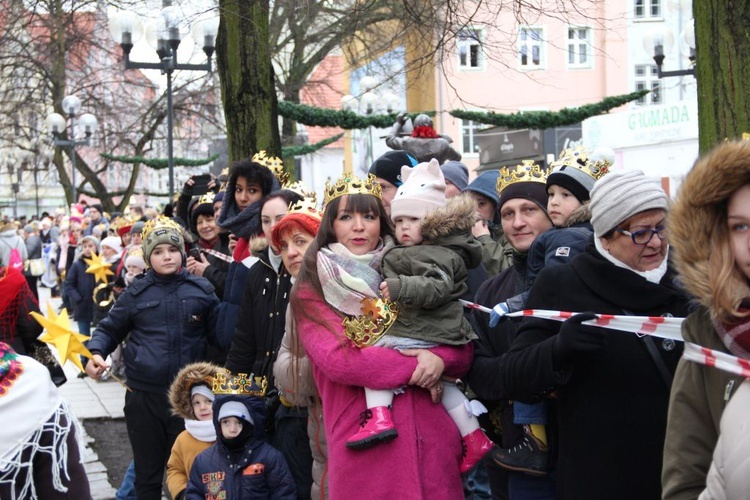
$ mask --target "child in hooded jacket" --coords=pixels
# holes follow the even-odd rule
[[[427,349],[440,344],[463,345],[477,337],[463,314],[463,308],[458,299],[466,290],[467,268],[476,267],[482,260],[481,245],[471,233],[475,218],[476,205],[468,195],[455,197],[446,206],[444,177],[435,159],[402,170],[403,183],[391,203],[391,217],[395,224],[399,245],[385,253],[382,263],[383,281],[379,288],[384,299],[394,301],[398,309],[395,320],[373,345],[398,349],[408,355],[410,349]],[[436,386],[437,395],[462,435],[465,453],[460,466],[461,473],[468,473],[492,449],[493,444],[483,432],[466,398],[454,382],[445,382]],[[354,449],[362,449],[396,438],[398,433],[392,421],[390,409],[395,390],[377,390],[365,388],[367,408],[359,431],[347,441],[347,446]]]
[[[280,499],[297,500],[295,484],[283,455],[263,439],[265,400],[259,396],[233,395],[217,395],[213,405],[213,421],[218,441],[196,457],[191,470],[185,498],[189,500],[205,500],[217,498],[236,499]]]
[[[177,438],[173,446],[167,465],[167,486],[173,499],[180,500],[184,498],[191,469],[196,456],[216,442],[216,432],[213,422],[213,402],[215,398],[211,388],[214,375],[221,369],[217,366],[206,362],[188,364],[178,373],[170,389],[169,398],[174,414],[185,420],[185,429]]]
[[[94,306],[93,293],[96,283],[94,275],[86,272],[88,264],[84,261],[99,253],[99,240],[94,236],[84,236],[80,242],[81,252],[71,266],[66,275],[64,290],[73,308],[73,315],[78,325],[79,334],[90,335],[91,324],[94,316]]]

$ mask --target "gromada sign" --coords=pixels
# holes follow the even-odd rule
[[[691,118],[686,104],[665,107],[652,107],[629,113],[628,120],[628,127],[632,130],[667,126],[689,122]]]

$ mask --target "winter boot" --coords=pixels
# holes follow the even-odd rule
[[[512,448],[506,449],[502,449],[498,448],[493,451],[493,459],[496,464],[506,469],[523,472],[533,475],[542,476],[547,474],[549,454],[548,446],[531,434],[527,426],[524,426],[524,436],[522,442]]]
[[[460,466],[460,474],[467,474],[483,460],[496,446],[486,435],[480,427],[462,438],[463,456]]]
[[[397,437],[398,433],[392,421],[390,405],[371,408],[360,414],[360,428],[357,433],[347,440],[346,447],[359,450],[369,448],[379,443],[389,441]]]

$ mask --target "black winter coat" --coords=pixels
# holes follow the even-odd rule
[[[73,307],[73,316],[76,321],[89,322],[93,321],[94,311],[93,291],[96,285],[95,275],[86,273],[87,265],[81,256],[72,265],[67,272],[66,277],[64,292],[68,296]]]
[[[291,285],[291,276],[282,265],[278,274],[269,261],[268,250],[263,252],[259,260],[250,269],[245,283],[239,315],[227,360],[226,367],[234,373],[252,373],[258,376],[268,376],[269,387],[274,387],[272,370],[285,329],[285,320]]]
[[[222,300],[230,263],[212,255],[204,253],[210,265],[205,270],[203,276],[214,286],[215,292],[220,299]],[[215,244],[210,248],[231,257],[228,244],[229,240],[229,233],[220,233],[219,238]],[[192,244],[191,248],[202,248],[198,242]]]
[[[580,355],[557,372],[553,364],[555,351],[552,345],[562,323],[533,318],[523,320],[511,348],[498,368],[500,382],[508,397],[519,400],[534,401],[555,389],[558,398],[551,399],[550,414],[553,460],[557,457],[557,489],[559,499],[659,499],[661,495],[662,450],[665,436],[669,390],[642,339],[631,333],[607,330],[608,342],[602,349],[589,355]],[[568,264],[543,269],[531,290],[527,304],[528,308],[577,312],[592,311],[598,313],[685,317],[688,312],[688,300],[673,284],[671,271],[657,284],[653,284],[632,271],[617,267],[602,257],[592,245],[585,251]],[[660,356],[672,375],[682,352],[682,344],[653,338]]]
[[[106,357],[131,333],[130,339],[125,349],[125,368],[129,386],[135,389],[155,393],[166,394],[177,372],[187,364],[205,359],[207,342],[214,340],[215,315],[219,304],[212,285],[203,278],[190,275],[183,269],[178,274],[162,276],[151,269],[134,281],[117,300],[107,316],[98,324],[88,344],[89,351]]]

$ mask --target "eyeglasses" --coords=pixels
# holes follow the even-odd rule
[[[618,232],[630,236],[634,244],[644,246],[648,244],[652,239],[654,235],[658,236],[661,241],[668,237],[668,229],[664,226],[659,226],[654,229],[645,229],[632,232],[619,228],[613,228]]]

